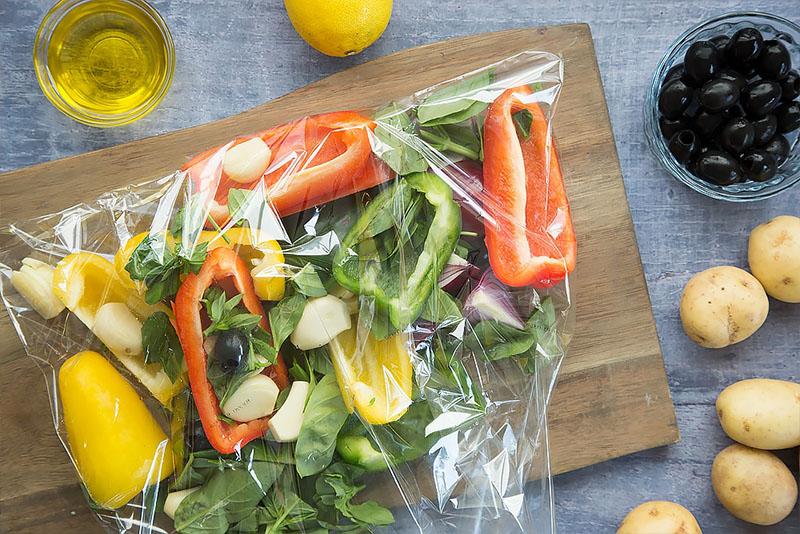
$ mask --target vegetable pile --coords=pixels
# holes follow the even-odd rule
[[[29,257],[10,276],[13,287],[44,320],[57,321],[65,308],[95,335],[59,369],[59,390],[70,449],[90,499],[100,508],[119,509],[129,503],[166,512],[178,533],[361,532],[394,523],[392,511],[361,493],[384,471],[408,475],[410,462],[421,461],[499,413],[504,426],[512,403],[525,412],[528,400],[513,391],[530,391],[533,373],[552,365],[564,354],[560,332],[566,288],[546,291],[565,280],[576,264],[576,241],[557,155],[539,85],[502,86],[490,68],[424,95],[412,104],[392,103],[370,117],[350,111],[311,116],[235,140],[194,157],[152,199],[126,208],[121,246],[108,254],[79,250],[52,264]]]

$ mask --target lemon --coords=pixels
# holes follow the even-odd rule
[[[287,13],[297,33],[311,46],[322,53],[332,56],[342,57],[358,53],[376,41],[387,27],[392,12],[392,0],[284,0]]]

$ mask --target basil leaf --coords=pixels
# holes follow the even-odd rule
[[[182,372],[182,364],[184,357],[180,341],[166,313],[158,311],[148,317],[144,322],[141,330],[144,353],[144,360],[146,364],[160,363],[170,380],[174,383]]]
[[[297,273],[293,276],[291,280],[297,291],[309,297],[321,297],[327,295],[327,291],[315,269],[313,264],[308,263]]]
[[[474,97],[476,93],[490,85],[494,80],[494,72],[491,68],[478,74],[448,85],[430,94],[417,109],[417,117],[421,125],[448,124],[464,120],[481,112],[487,107],[488,103],[476,101]]]
[[[317,510],[303,500],[295,493],[289,490],[285,490],[280,492],[270,492],[265,499],[265,506],[263,517],[266,520],[267,526],[264,534],[276,534],[281,533],[298,526],[317,517]]]
[[[413,122],[407,113],[396,104],[392,104],[376,113],[376,121],[377,125],[374,132],[379,141],[385,146],[379,148],[375,153],[384,161],[399,175],[404,175],[427,170],[429,165],[426,159],[414,146],[416,139]]]
[[[175,513],[175,529],[183,534],[224,534],[230,525],[238,522],[248,516],[274,483],[284,466],[265,462],[253,462],[239,468],[216,471],[205,485],[185,498],[178,507]]]
[[[466,345],[478,356],[489,361],[496,361],[527,352],[536,343],[536,334],[525,330],[521,330],[503,323],[493,320],[486,320],[478,323],[472,328],[472,332],[464,339]]]
[[[302,315],[307,300],[305,296],[299,293],[295,294],[282,300],[269,311],[269,321],[275,350],[279,350],[285,341],[296,327]]]
[[[197,245],[187,254],[183,254],[181,244],[176,245],[173,250],[166,241],[164,234],[149,234],[134,250],[125,268],[133,280],[143,281],[147,288],[145,295],[145,301],[150,304],[171,299],[177,292],[180,282],[181,275],[199,271],[205,259],[207,252],[207,243],[201,243]]]
[[[357,525],[365,527],[389,525],[394,522],[394,518],[390,510],[373,501],[369,501],[359,504],[352,504],[352,499],[366,487],[362,485],[356,485],[354,481],[354,474],[364,472],[360,469],[341,463],[332,464],[317,480],[315,486],[319,503],[326,506],[332,506],[345,517]]]
[[[335,375],[329,374],[323,377],[312,390],[306,405],[306,410],[295,449],[296,467],[298,473],[302,478],[318,473],[330,464],[333,457],[337,435],[347,419],[348,415]]]
[[[526,109],[523,109],[511,115],[518,135],[521,139],[526,140],[530,137],[533,117],[532,113]]]
[[[480,138],[473,128],[472,124],[464,126],[456,125],[449,125],[435,126],[431,128],[422,128],[419,133],[420,137],[430,144],[432,148],[444,152],[451,152],[465,157],[477,161],[481,159],[481,143]]]
[[[449,324],[461,320],[463,316],[461,309],[457,300],[441,288],[438,287],[433,290],[424,307],[420,316],[422,319],[442,325]]]

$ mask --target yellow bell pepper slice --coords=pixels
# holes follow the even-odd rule
[[[147,304],[136,290],[127,285],[117,276],[113,264],[105,258],[97,254],[82,251],[68,255],[57,264],[53,274],[53,293],[92,331],[98,310],[106,303],[123,303],[138,319],[144,319],[159,310],[171,315],[171,310],[161,303],[154,305]],[[114,355],[164,406],[169,404],[171,398],[185,386],[180,379],[173,384],[159,364],[145,364],[143,354],[131,354],[108,347]]]
[[[146,487],[167,478],[174,470],[172,452],[169,440],[134,389],[106,359],[96,352],[86,351],[77,354],[66,360],[60,368],[58,380],[62,410],[70,450],[80,476],[92,499],[102,508],[115,509],[125,504]]]
[[[219,247],[233,248],[251,267],[251,273],[254,283],[256,293],[261,300],[277,301],[283,298],[285,290],[285,276],[282,266],[285,260],[281,247],[276,240],[266,238],[261,232],[247,228],[235,227],[229,229],[222,234],[214,231],[201,231],[198,242],[207,242],[209,251]]]
[[[357,340],[357,326],[354,326],[333,339],[329,345],[332,360],[339,385],[346,406],[352,414],[354,407],[365,421],[371,424],[384,424],[395,421],[404,415],[412,401],[412,369],[408,337],[403,332],[383,340],[378,340],[368,333],[365,339]]]

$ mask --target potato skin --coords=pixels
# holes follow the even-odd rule
[[[696,274],[689,280],[684,289],[680,305],[680,315],[684,329],[688,337],[705,348],[721,348],[744,340],[754,333],[765,321],[769,307],[767,295],[757,279],[742,269],[730,266],[720,266],[711,268]]]
[[[620,525],[617,534],[702,534],[701,528],[692,513],[687,509],[676,503],[668,501],[649,501],[641,504],[629,512]]]
[[[792,303],[800,303],[800,217],[784,215],[776,217],[770,221],[754,228],[749,237],[748,258],[750,269],[769,295],[781,301]]]
[[[741,520],[760,525],[773,525],[783,520],[791,513],[798,498],[798,488],[797,483],[789,469],[771,452],[755,449],[739,444],[733,444],[721,451],[713,461],[711,479],[714,491],[722,505],[733,515]]]
[[[775,450],[800,446],[800,384],[782,380],[762,379],[749,379],[737,382],[724,389],[717,398],[716,409],[722,428],[731,439],[748,446],[766,450]]]

